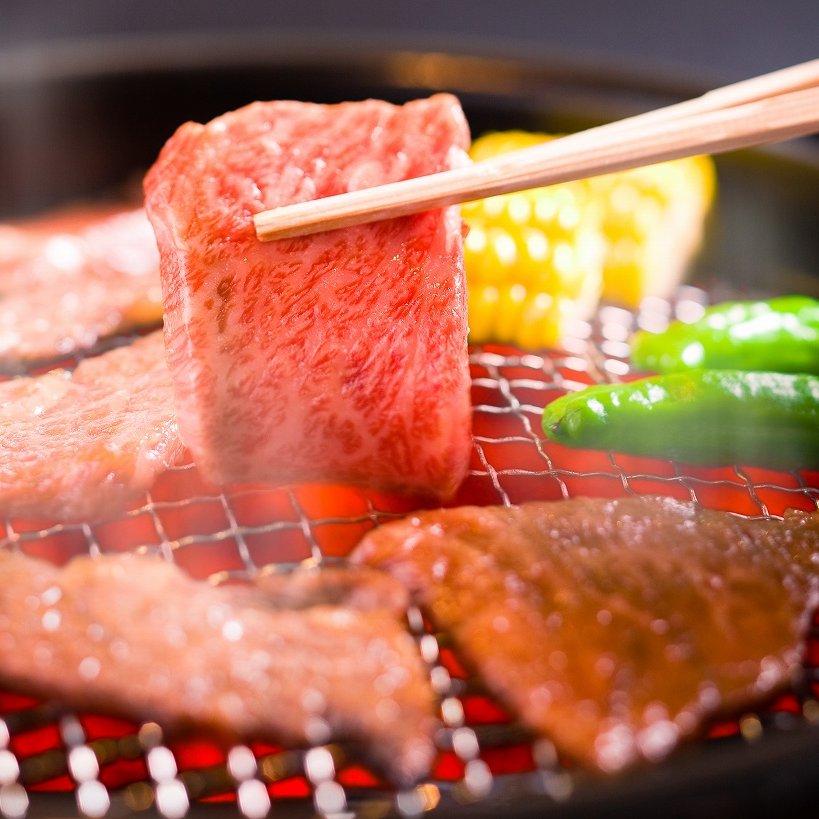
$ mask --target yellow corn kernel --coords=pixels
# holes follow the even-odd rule
[[[601,227],[606,244],[604,271],[603,299],[635,308],[645,296],[668,297],[683,279],[694,255],[701,245],[706,217],[714,199],[716,180],[713,162],[709,157],[693,157],[602,176],[589,181],[601,199]]]
[[[469,230],[465,245],[465,261],[469,294],[470,336],[474,342],[493,340],[533,348],[558,344],[572,321],[588,318],[601,298],[633,307],[646,295],[667,295],[678,284],[700,240],[704,217],[713,198],[715,182],[713,166],[708,158],[698,157],[551,187],[494,197],[463,205],[463,215]],[[473,142],[471,156],[479,161],[550,139],[550,135],[519,131],[487,133]]]
[[[512,343],[529,348],[552,346],[563,336],[570,320],[588,317],[599,299],[602,282],[602,262],[603,240],[593,195],[588,181],[580,181],[542,189],[509,194],[465,204],[462,212],[469,229],[465,244],[465,261],[469,294],[470,336],[476,342],[491,340]],[[478,159],[541,141],[542,136],[520,132],[490,134],[473,143],[473,157]]]

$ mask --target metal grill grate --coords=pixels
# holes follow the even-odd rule
[[[438,759],[430,779],[411,791],[396,793],[334,746],[298,750],[255,744],[224,750],[207,737],[168,744],[159,726],[67,712],[57,704],[37,701],[19,692],[0,691],[0,813],[9,819],[30,815],[109,815],[157,813],[169,819],[215,810],[256,819],[273,811],[304,815],[377,817],[392,813],[413,816],[446,804],[487,805],[504,793],[521,791],[556,805],[577,797],[584,779],[562,765],[549,741],[530,737],[462,669],[443,635],[432,634],[419,611],[411,610],[409,620],[442,706]],[[628,338],[635,325],[658,328],[674,316],[695,317],[706,300],[704,292],[685,287],[673,302],[647,301],[639,314],[604,306],[591,323],[579,323],[563,349],[535,354],[498,346],[472,350],[474,443],[470,473],[453,503],[508,504],[578,495],[615,496],[628,493],[672,495],[708,506],[754,516],[781,515],[788,506],[814,511],[819,505],[819,474],[743,467],[696,469],[673,463],[609,453],[569,451],[543,440],[539,419],[544,405],[559,394],[591,383],[629,378]],[[62,564],[75,554],[123,551],[152,551],[178,563],[192,575],[216,583],[252,576],[265,567],[342,560],[367,529],[412,510],[411,499],[335,486],[236,486],[223,491],[204,483],[190,461],[162,475],[150,493],[119,519],[98,524],[52,525],[39,521],[6,520],[3,545]],[[806,679],[801,688],[781,697],[766,711],[713,725],[701,745],[758,743],[760,737],[819,723],[819,628],[809,638]]]

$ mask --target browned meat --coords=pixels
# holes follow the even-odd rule
[[[177,460],[184,450],[177,430],[170,377],[165,363],[162,333],[157,332],[129,345],[83,361],[73,372],[57,369],[36,377],[23,376],[0,384],[0,515],[75,520],[93,520],[119,513],[128,502],[150,487],[156,475]]]
[[[557,747],[577,760],[613,772],[641,757],[656,759],[668,753],[681,737],[695,733],[707,715],[761,701],[792,679],[799,669],[807,618],[817,602],[819,514],[792,513],[783,521],[744,519],[668,499],[628,498],[613,501],[582,499],[509,508],[461,508],[425,513],[378,528],[366,536],[354,557],[358,562],[384,568],[405,583],[439,628],[449,633],[465,659],[528,726],[551,737]]]
[[[378,610],[393,611],[398,618],[405,614],[409,605],[409,597],[405,588],[386,573],[366,567],[354,567],[339,566],[334,568],[312,569],[302,569],[289,573],[260,573],[253,586],[268,595],[268,604],[283,608],[300,609],[321,605],[346,605],[362,611]]]
[[[295,745],[345,739],[361,742],[374,762],[398,782],[407,783],[424,774],[432,761],[435,700],[413,638],[402,628],[393,611],[374,609],[363,611],[348,606],[318,605],[298,610],[283,609],[263,591],[243,586],[215,587],[192,580],[174,565],[156,557],[127,555],[76,558],[62,569],[17,553],[0,550],[0,675],[5,681],[80,708],[103,709],[135,718],[155,720],[170,730],[193,726],[210,728],[229,740],[260,738]],[[323,599],[316,580],[311,580],[313,600]],[[382,595],[388,587],[379,580]],[[370,583],[365,573],[359,583]]]
[[[154,236],[143,209],[101,209],[97,208],[59,213],[18,225],[0,225],[0,372],[19,372],[32,363],[61,357],[90,348],[101,338],[142,325],[159,323],[163,319],[158,253]]]

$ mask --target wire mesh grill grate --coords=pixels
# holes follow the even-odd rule
[[[158,726],[69,711],[18,692],[0,691],[0,813],[9,819],[31,814],[102,816],[152,812],[170,819],[216,809],[254,819],[285,810],[301,815],[377,817],[391,813],[416,815],[451,802],[480,805],[513,788],[561,804],[582,786],[582,779],[563,766],[550,742],[529,736],[460,666],[444,635],[432,634],[420,611],[410,610],[409,622],[440,700],[439,755],[430,779],[411,791],[396,793],[334,745],[297,750],[255,743],[226,750],[207,737],[167,743]],[[498,345],[471,350],[474,439],[471,469],[453,504],[510,504],[575,496],[616,496],[628,493],[668,495],[751,516],[780,516],[789,507],[811,510],[819,508],[819,473],[778,472],[747,466],[703,469],[613,453],[571,451],[545,441],[540,429],[541,410],[553,397],[588,384],[629,378],[628,337],[636,325],[658,329],[673,316],[694,317],[706,302],[704,292],[684,287],[672,303],[649,299],[638,314],[604,306],[591,323],[579,323],[561,350],[532,353]],[[63,564],[74,555],[125,551],[152,552],[174,561],[194,576],[216,584],[253,576],[261,570],[340,561],[367,530],[416,508],[412,499],[338,486],[235,486],[222,491],[203,482],[190,460],[164,473],[149,493],[115,521],[70,525],[28,520],[6,520],[2,545]],[[761,736],[819,722],[819,626],[808,637],[805,681],[764,711],[711,726],[706,744],[757,742]]]

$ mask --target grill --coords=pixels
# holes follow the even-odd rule
[[[409,611],[409,624],[440,700],[439,754],[430,778],[410,791],[396,792],[336,745],[297,749],[255,743],[226,750],[206,735],[169,742],[159,726],[67,711],[57,703],[35,700],[22,691],[0,691],[0,812],[4,817],[160,815],[172,819],[186,815],[263,817],[267,815],[347,817],[415,816],[427,812],[496,816],[502,807],[563,817],[592,806],[650,803],[652,794],[705,786],[717,771],[723,784],[752,777],[760,765],[770,772],[789,770],[790,794],[806,752],[819,750],[819,619],[808,638],[805,679],[763,710],[710,724],[705,737],[683,748],[665,764],[643,768],[617,780],[602,780],[571,769],[547,740],[534,738],[521,728],[460,664],[445,635],[432,632],[420,611]],[[534,353],[492,345],[471,350],[475,443],[470,471],[454,503],[507,504],[580,495],[616,496],[628,493],[669,495],[750,516],[780,516],[788,506],[813,511],[819,506],[819,474],[743,467],[696,469],[669,462],[598,452],[572,452],[545,441],[539,427],[542,407],[559,394],[592,383],[628,378],[628,338],[635,326],[659,328],[673,317],[694,318],[706,303],[706,292],[687,286],[671,301],[647,300],[638,314],[605,305],[591,322],[578,323],[561,350]],[[342,560],[365,531],[414,508],[406,498],[336,486],[232,487],[224,491],[205,484],[189,461],[164,474],[149,493],[120,518],[98,524],[50,525],[35,521],[6,521],[3,546],[62,563],[75,554],[126,551],[156,552],[212,584],[253,576],[264,567],[290,568],[303,563],[328,564]]]

